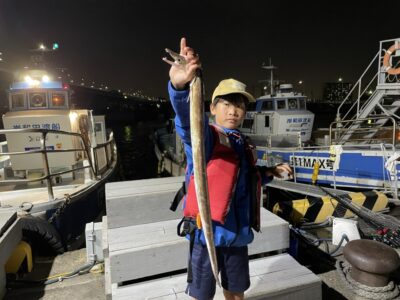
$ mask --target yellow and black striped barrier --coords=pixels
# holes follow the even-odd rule
[[[310,197],[303,199],[288,201],[284,201],[276,203],[273,208],[273,213],[274,213],[294,224],[302,222],[312,222],[319,223],[325,221],[329,216],[347,218],[355,215],[334,199],[328,196],[324,196],[322,197]],[[367,191],[365,192],[353,192],[348,194],[352,202],[358,205],[374,211],[379,211],[384,209],[388,203],[388,199],[386,195],[380,192],[374,191]]]

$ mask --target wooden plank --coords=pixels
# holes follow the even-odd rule
[[[153,186],[157,186],[158,184],[165,183],[181,183],[185,180],[183,175],[178,177],[172,177],[154,178],[150,179],[134,180],[127,181],[111,182],[106,184],[106,192],[114,192],[114,190],[118,190],[123,189],[134,187]]]
[[[111,183],[106,185],[106,207],[108,218],[108,228],[116,228],[133,225],[176,219],[181,217],[180,207],[175,213],[169,210],[170,205],[174,198],[176,193],[182,186],[183,177],[166,178],[141,180],[119,183]]]
[[[166,192],[162,191],[155,193],[150,193],[143,195],[133,195],[126,196],[116,199],[112,199],[108,198],[106,201],[106,207],[108,219],[108,227],[109,229],[142,224],[168,220],[181,218],[182,213],[180,207],[174,212],[169,209],[171,203],[176,193],[177,189]]]
[[[156,185],[131,186],[123,188],[108,190],[106,196],[111,199],[117,199],[125,196],[136,195],[144,195],[148,194],[165,192],[172,191],[176,191],[182,186],[182,182],[161,182]]]
[[[251,286],[245,293],[245,299],[302,300],[307,300],[311,299],[316,300],[322,299],[321,286],[321,280],[309,270],[299,264],[289,254],[283,254],[250,261],[250,274]],[[186,288],[186,274],[176,276],[172,276],[156,280],[148,281],[141,283],[118,287],[115,286],[113,290],[113,299],[123,300],[124,299],[191,299],[184,292]],[[214,299],[224,299],[222,289],[218,288]]]
[[[108,232],[108,237],[110,256],[111,283],[116,283],[141,278],[148,276],[174,271],[187,268],[188,241],[184,238],[178,237],[176,233],[176,226],[180,220],[173,220],[126,227],[110,229]],[[262,208],[261,219],[261,233],[255,233],[255,239],[249,246],[249,255],[285,249],[289,247],[289,234],[288,223],[277,216]]]

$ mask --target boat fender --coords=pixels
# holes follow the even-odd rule
[[[49,248],[58,254],[62,254],[65,250],[60,236],[56,229],[47,221],[37,217],[31,216],[24,216],[19,219],[22,225],[22,230],[24,239],[28,241],[31,245],[34,251],[36,250],[40,252]]]
[[[400,49],[400,44],[397,40],[385,53],[384,57],[383,58],[383,63],[384,69],[388,74],[392,75],[396,75],[400,74],[400,67],[396,68],[392,67],[390,63],[390,59],[394,51],[396,51]]]

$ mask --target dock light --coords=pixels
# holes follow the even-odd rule
[[[49,76],[47,75],[43,75],[42,78],[42,82],[48,83],[50,80]]]
[[[343,80],[342,76],[341,78],[340,76],[338,79],[339,82],[342,82]]]
[[[40,46],[38,48],[41,50],[46,50],[46,46],[42,43],[38,45]]]
[[[303,82],[304,81],[300,80],[298,82],[299,85],[303,84]]]

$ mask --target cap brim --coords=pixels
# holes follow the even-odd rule
[[[242,91],[234,91],[236,92],[228,93],[224,94],[215,96],[216,97],[212,100],[213,104],[217,98],[222,97],[226,95],[235,94],[240,94],[247,98],[248,102],[254,102],[256,101],[254,97],[249,93]]]

